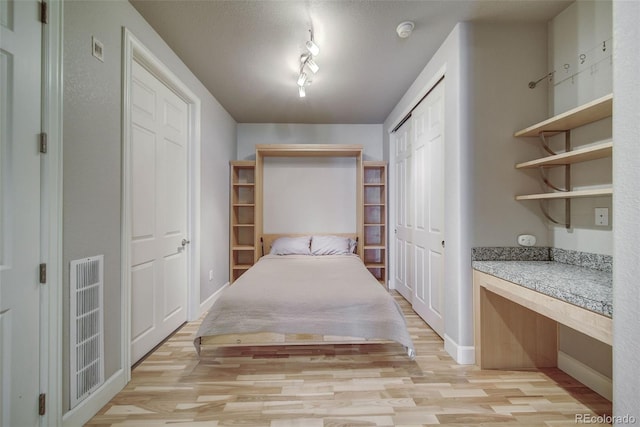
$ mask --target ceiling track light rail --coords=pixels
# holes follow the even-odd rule
[[[311,83],[308,79],[308,75],[305,71],[307,68],[311,73],[316,74],[319,70],[319,65],[314,61],[314,56],[318,55],[320,50],[317,44],[315,43],[313,31],[309,29],[310,36],[310,40],[305,43],[305,46],[309,53],[302,54],[300,58],[301,65],[300,68],[300,72],[297,81],[298,89],[300,98],[306,97],[306,91],[305,86]]]

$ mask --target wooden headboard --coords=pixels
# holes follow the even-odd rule
[[[260,241],[262,247],[258,247],[258,251],[259,257],[263,256],[269,253],[271,249],[272,244],[277,238],[284,237],[296,237],[318,235],[329,235],[352,238],[358,242],[356,253],[360,254],[360,243],[358,240],[358,233],[354,232],[355,233],[291,233],[269,234],[262,234]]]

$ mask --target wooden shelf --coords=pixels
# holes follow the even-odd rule
[[[609,196],[613,194],[613,191],[610,187],[605,189],[580,190],[565,192],[557,192],[536,194],[524,195],[520,195],[516,196],[516,200],[537,200],[560,199],[567,199],[587,197]]]
[[[255,207],[255,204],[241,203],[237,203],[232,205],[234,206],[232,207]]]
[[[368,268],[384,268],[386,267],[384,263],[367,263],[364,265]]]
[[[233,266],[233,270],[248,270],[253,265],[245,264],[237,264]]]
[[[256,185],[253,183],[233,183],[233,186],[240,187],[253,187]]]
[[[375,207],[382,207],[386,205],[383,203],[365,203],[364,206],[366,207],[370,206]]]
[[[555,116],[548,119],[516,132],[514,136],[519,137],[538,136],[540,132],[550,132],[557,131],[558,133],[567,130],[572,129],[612,116],[612,106],[613,96],[610,94],[603,97]]]
[[[565,165],[592,160],[609,157],[612,155],[613,147],[613,141],[608,141],[606,142],[584,148],[546,157],[516,164],[516,168],[519,169],[534,168],[548,166],[556,166]]]
[[[252,251],[256,248],[253,246],[244,245],[240,246],[234,246],[233,245],[232,250],[237,251]]]
[[[252,223],[243,224],[245,223],[241,224],[232,224],[232,227],[253,227],[256,226]]]
[[[386,246],[384,245],[367,245],[363,247],[363,249],[368,250],[382,250],[386,249]]]

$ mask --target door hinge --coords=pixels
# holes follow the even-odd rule
[[[39,280],[40,284],[46,284],[47,280],[47,267],[46,263],[43,263],[39,265]]]
[[[47,153],[48,146],[47,135],[47,134],[43,132],[44,133],[40,133],[39,138],[39,152],[45,154],[43,153]]]
[[[39,396],[38,412],[40,416],[41,416],[45,415],[46,411],[46,395],[45,393],[41,393]]]
[[[45,1],[41,1],[40,4],[40,19],[41,23],[46,24],[48,23],[48,5]]]

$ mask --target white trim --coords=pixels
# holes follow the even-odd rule
[[[211,308],[215,302],[220,296],[223,291],[230,285],[230,282],[226,282],[223,286],[204,301],[200,304],[200,306],[199,310],[200,316]]]
[[[455,341],[445,333],[444,340],[444,346],[445,350],[458,364],[463,365],[471,365],[475,363],[475,346],[462,346],[458,345]]]
[[[65,414],[62,419],[62,425],[66,427],[71,427],[82,426],[87,422],[103,407],[126,386],[127,382],[126,377],[126,373],[127,369],[120,369],[104,382],[105,383],[91,395]]]
[[[62,321],[63,292],[62,279],[63,264],[62,257],[62,215],[63,185],[62,176],[63,148],[63,16],[64,4],[62,0],[48,0],[49,22],[43,28],[43,117],[42,130],[48,134],[48,152],[43,157],[43,172],[42,182],[44,195],[43,200],[43,229],[42,256],[47,265],[47,285],[42,287],[42,320],[48,323],[42,328],[42,343],[40,351],[41,391],[47,394],[46,414],[40,418],[40,426],[60,426],[62,422],[62,376],[63,368],[62,345],[63,328]]]
[[[559,350],[557,364],[558,368],[610,401],[613,401],[613,386],[612,379],[604,375],[585,364],[565,353]]]
[[[131,183],[129,149],[131,142],[131,122],[130,118],[131,104],[131,81],[132,63],[134,59],[144,66],[188,104],[189,125],[188,180],[188,238],[191,242],[187,255],[188,272],[187,321],[199,318],[200,300],[200,176],[201,132],[201,101],[185,84],[125,27],[123,27],[123,104],[122,108],[123,136],[122,222],[121,240],[122,258],[122,319],[122,366],[125,370],[127,382],[130,380],[131,352],[130,346],[131,310],[130,294],[131,290],[130,273],[131,257],[129,245],[131,230],[131,219],[129,214],[131,209],[130,188]]]

